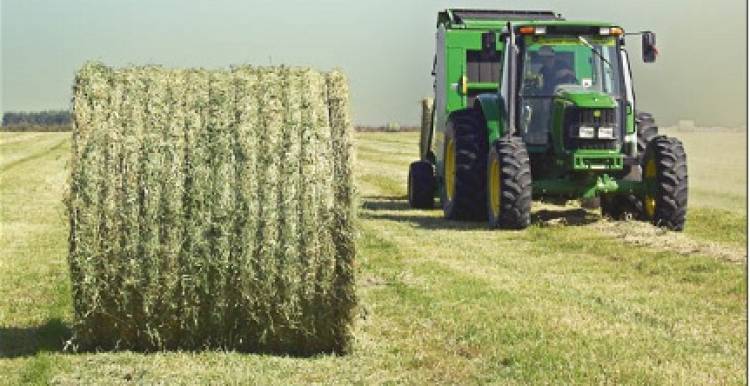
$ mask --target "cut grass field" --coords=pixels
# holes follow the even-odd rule
[[[443,221],[440,210],[422,211],[409,209],[404,199],[407,165],[417,154],[417,133],[357,133],[357,173],[360,201],[357,275],[359,302],[353,354],[344,356],[323,355],[303,358],[223,352],[109,353],[70,353],[62,351],[73,319],[67,263],[67,230],[62,199],[70,148],[69,133],[0,133],[0,383],[272,383],[472,383],[495,382],[504,384],[557,383],[743,384],[746,380],[746,194],[744,133],[680,134],[688,149],[691,194],[689,215],[685,234],[667,233],[642,223],[614,223],[574,206],[562,207],[535,205],[532,226],[523,232],[489,231],[483,224]]]

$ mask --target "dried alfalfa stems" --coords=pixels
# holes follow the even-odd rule
[[[230,70],[170,69],[155,66],[115,69],[89,62],[76,75],[74,106],[75,125],[69,188],[66,198],[71,227],[69,260],[72,277],[76,321],[74,342],[81,348],[150,350],[215,348],[304,354],[329,351],[345,352],[351,343],[352,311],[356,301],[354,287],[354,217],[351,128],[346,80],[341,72],[323,73],[303,68],[237,66]]]
[[[428,97],[421,100],[421,129],[422,137],[425,138],[425,134],[429,133],[432,129],[433,123],[433,115],[434,101],[432,97]],[[433,150],[428,146],[431,144],[423,139],[420,143],[420,156],[425,156],[429,151]]]

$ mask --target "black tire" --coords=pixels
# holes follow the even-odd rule
[[[637,110],[636,109],[635,115],[636,113],[636,117],[635,117],[637,126],[638,125],[655,125],[655,119],[651,113],[643,111]]]
[[[480,110],[470,108],[456,111],[451,114],[446,125],[443,159],[443,186],[441,190],[441,199],[444,215],[447,219],[477,221],[486,220],[485,204],[486,200],[486,176],[487,134],[486,123]],[[453,179],[446,175],[446,163],[451,141],[453,146],[455,165]],[[447,186],[451,180],[454,182],[452,187]],[[448,192],[449,188],[453,193],[450,198]]]
[[[644,210],[652,223],[657,226],[661,226],[676,231],[682,231],[684,227],[687,209],[688,195],[688,181],[687,158],[683,144],[678,139],[664,136],[655,137],[649,144],[646,151],[644,173],[644,181],[652,187],[650,192],[643,198]],[[653,213],[649,213],[648,205],[649,199],[653,199]],[[655,166],[655,170],[649,170],[649,165],[652,161]]]
[[[490,228],[522,229],[528,227],[531,221],[532,180],[529,156],[525,144],[520,137],[512,137],[498,140],[490,149],[487,161],[487,214]]]
[[[591,210],[595,210],[601,207],[601,198],[599,197],[594,197],[592,198],[581,198],[580,197],[579,202],[582,208]]]
[[[600,198],[602,216],[611,218],[615,220],[644,219],[641,199],[631,193],[626,195],[602,195]]]
[[[434,207],[435,175],[433,165],[429,162],[420,160],[410,163],[407,185],[407,192],[409,205],[413,208],[424,209],[430,209]]]
[[[616,220],[622,220],[631,218],[641,220],[649,220],[643,210],[643,203],[640,197],[632,194],[625,194],[621,195],[601,195],[601,208],[602,216],[609,217]],[[637,149],[637,158],[643,171],[645,167],[645,162],[644,160],[647,146],[654,138],[658,136],[658,127],[652,114],[640,111],[636,111]]]

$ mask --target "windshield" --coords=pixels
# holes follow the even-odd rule
[[[527,36],[523,39],[520,92],[520,126],[529,143],[536,144],[547,144],[551,99],[558,90],[599,91],[613,96],[619,103],[622,99],[620,66],[616,38],[612,36]]]
[[[615,37],[585,36],[532,36],[526,37],[522,71],[523,78],[521,94],[525,96],[552,96],[559,85],[576,85],[580,88],[607,93],[616,97],[620,97],[620,74]]]

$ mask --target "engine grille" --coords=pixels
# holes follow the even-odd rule
[[[617,150],[619,145],[619,131],[616,124],[616,109],[588,109],[570,108],[566,110],[564,124],[566,131],[564,142],[566,148],[570,150],[582,149],[587,150]],[[615,128],[615,139],[585,138],[578,138],[578,131],[580,126],[587,126],[594,127],[597,133],[600,126],[607,126]],[[595,111],[601,111],[600,117],[595,117]]]

